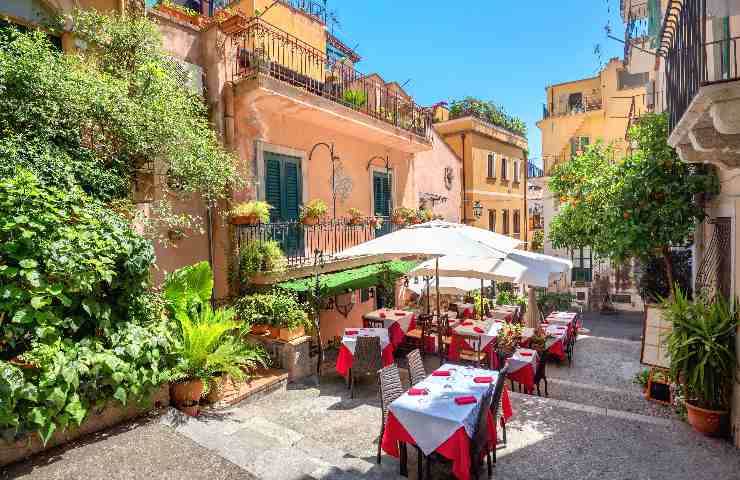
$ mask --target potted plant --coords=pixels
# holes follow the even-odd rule
[[[740,322],[734,305],[719,296],[711,304],[704,297],[691,302],[677,286],[672,299],[663,301],[665,318],[672,323],[672,330],[664,340],[670,360],[671,377],[683,385],[689,422],[695,430],[706,435],[717,435],[722,433],[727,424],[729,403],[736,373],[735,336]]]
[[[253,294],[240,298],[234,305],[242,324],[240,328],[242,332],[254,334],[256,325],[266,325],[269,337],[287,341],[305,336],[307,328],[311,328],[311,323],[304,307],[293,294],[283,291],[276,290],[268,293]]]
[[[538,352],[540,356],[545,350],[548,336],[542,327],[540,326],[534,333],[530,340],[528,347]]]
[[[497,347],[507,354],[512,354],[520,344],[523,332],[524,325],[505,323],[499,331],[497,337]]]
[[[192,24],[196,26],[202,26],[202,22],[200,13],[192,9],[180,5],[174,4],[169,0],[161,0],[157,5],[157,9],[170,15],[178,19]]]
[[[349,224],[352,225],[358,225],[362,224],[363,217],[362,213],[359,209],[355,208],[351,208],[348,210],[349,220]]]
[[[381,228],[383,223],[383,219],[379,217],[375,216],[373,216],[369,218],[369,225],[374,228],[376,229],[380,229]]]
[[[412,221],[410,220],[416,216],[414,210],[404,207],[400,207],[395,209],[392,216],[392,222],[397,225],[406,225]]]
[[[416,213],[414,219],[414,223],[424,223],[433,220],[433,212],[426,208],[420,208]]]
[[[264,272],[279,272],[284,271],[287,265],[287,260],[284,255],[278,242],[274,240],[252,240],[243,246],[239,254],[239,278],[243,284],[247,284],[254,275]]]
[[[237,12],[227,18],[223,19],[219,21],[220,27],[223,32],[228,35],[244,30],[249,21],[249,19],[242,13],[237,11]]]
[[[323,216],[327,214],[328,208],[327,204],[322,199],[315,199],[310,201],[305,205],[301,207],[299,217],[301,222],[305,225],[316,225]]]
[[[266,202],[253,200],[247,202],[239,203],[230,210],[229,215],[231,219],[231,223],[235,225],[254,225],[262,223],[265,224],[269,223],[270,219],[270,210],[272,207]]]

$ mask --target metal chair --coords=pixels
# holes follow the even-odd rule
[[[548,383],[546,373],[546,366],[547,354],[546,352],[542,352],[539,357],[538,361],[537,370],[535,374],[534,381],[536,385],[537,391],[537,395],[541,397],[540,383],[544,380],[545,392],[545,396],[548,397]]]
[[[410,380],[411,386],[415,385],[425,379],[427,375],[425,369],[420,351],[418,349],[414,349],[406,355],[407,360]]]
[[[350,398],[354,398],[354,386],[357,378],[370,374],[375,375],[377,371],[382,368],[380,341],[379,337],[362,336],[357,338],[353,360],[349,375]]]
[[[491,443],[490,434],[488,427],[487,415],[492,406],[495,395],[495,388],[494,391],[486,394],[482,398],[475,431],[470,445],[471,479],[479,479],[481,461],[484,455],[486,459],[488,478],[490,479],[492,475],[491,450],[489,447]]]
[[[388,409],[390,404],[404,393],[404,389],[400,377],[400,371],[395,363],[377,371],[380,391],[381,412],[382,414],[380,435],[378,443],[377,462],[379,465],[381,462],[381,446],[388,414]]]
[[[377,319],[367,318],[363,317],[363,327],[366,328],[384,328],[384,321],[381,319]]]

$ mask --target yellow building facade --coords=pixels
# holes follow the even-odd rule
[[[472,116],[450,119],[445,109],[439,109],[434,129],[444,140],[463,162],[462,177],[462,194],[463,204],[461,218],[465,223],[528,241],[526,198],[527,180],[527,158],[528,144],[526,138]]]

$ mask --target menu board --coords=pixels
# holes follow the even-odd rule
[[[646,311],[643,332],[641,358],[641,363],[653,367],[666,368],[670,368],[670,361],[665,344],[665,339],[672,329],[672,324],[663,318],[663,309],[655,305],[645,305]]]

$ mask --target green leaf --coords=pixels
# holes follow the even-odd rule
[[[87,414],[87,410],[82,404],[78,395],[76,394],[72,396],[70,401],[65,408],[65,412],[67,412],[79,427],[84,419]]]
[[[119,400],[120,403],[124,406],[126,405],[127,397],[127,395],[125,389],[121,386],[119,386],[115,391],[114,395],[113,395],[115,399]]]
[[[39,263],[35,260],[31,259],[24,259],[19,262],[19,264],[22,268],[27,269],[31,269],[35,268],[38,264]]]
[[[53,434],[56,429],[56,426],[54,422],[50,422],[47,424],[42,426],[38,432],[44,446],[45,446]]]
[[[31,298],[30,303],[33,308],[37,310],[41,309],[49,303],[48,301],[49,300],[44,297],[39,296],[35,296]]]
[[[47,401],[52,404],[57,411],[62,409],[66,403],[67,395],[66,391],[59,387],[55,387],[52,391],[47,397]]]

